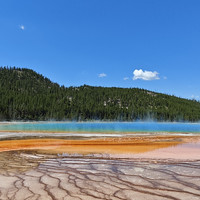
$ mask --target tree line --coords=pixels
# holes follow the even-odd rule
[[[154,92],[143,89],[136,88],[96,87],[85,85],[78,87],[65,87],[51,81],[42,75],[37,73],[31,69],[10,67],[0,67],[0,120],[75,120],[79,121],[96,120],[123,121],[146,120],[150,119],[160,121],[189,121],[194,122],[200,120],[200,104],[198,101],[185,99],[169,95]]]

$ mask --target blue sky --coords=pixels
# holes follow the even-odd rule
[[[49,78],[53,81],[66,86],[77,86],[85,84],[96,86],[137,87],[187,98],[193,98],[200,99],[200,14],[200,0],[129,0],[41,0],[0,0],[0,66],[11,66],[31,68]]]

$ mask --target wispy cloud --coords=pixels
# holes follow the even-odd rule
[[[104,73],[101,73],[97,76],[100,78],[106,77],[108,75]]]
[[[168,78],[165,76],[162,78],[165,80]]]
[[[142,69],[137,70],[137,69],[133,71],[133,80],[141,79],[142,80],[148,81],[152,80],[156,80],[160,79],[158,75],[159,73],[155,71],[145,71],[147,70],[143,71]]]
[[[25,30],[25,26],[24,25],[20,25],[19,27],[21,30]]]
[[[123,80],[125,80],[125,81],[129,79],[129,77],[124,77]]]
[[[191,98],[194,99],[199,100],[200,97],[197,95],[192,95]]]

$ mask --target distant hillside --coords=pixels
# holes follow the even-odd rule
[[[52,82],[47,78],[29,69],[12,68],[0,67],[0,120],[73,120],[118,120],[122,121],[145,120],[151,119],[161,121],[192,121],[192,122],[200,120],[200,102],[185,99],[137,88],[118,88],[94,87],[86,85],[78,87],[64,87]]]

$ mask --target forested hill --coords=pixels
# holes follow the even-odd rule
[[[161,121],[196,121],[200,120],[200,103],[193,100],[189,100],[159,93],[153,92],[147,90],[135,88],[118,88],[94,87],[85,85],[78,87],[64,87],[52,82],[47,78],[29,69],[12,68],[0,67],[0,120],[82,120],[117,120],[122,121],[145,120],[151,119]]]

